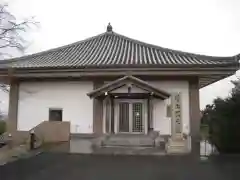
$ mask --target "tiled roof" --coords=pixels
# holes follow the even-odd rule
[[[10,67],[17,68],[46,68],[44,67],[52,68],[56,67],[69,68],[97,68],[120,67],[156,67],[193,65],[197,66],[206,65],[223,65],[236,63],[235,56],[231,57],[216,57],[206,56],[182,52],[164,48],[135,40],[113,32],[109,26],[107,32],[87,39],[82,41],[65,46],[31,55],[21,57],[10,63],[9,62]]]

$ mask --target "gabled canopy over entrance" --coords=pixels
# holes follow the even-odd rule
[[[132,93],[131,92],[132,87],[136,87],[141,89],[145,91],[147,91],[147,93],[157,98],[163,99],[167,99],[170,95],[169,93],[162,90],[160,90],[154,87],[145,81],[142,80],[133,76],[125,76],[123,77],[118,79],[114,81],[104,85],[101,87],[97,89],[92,91],[93,92],[88,93],[88,95],[90,98],[94,98],[105,95],[112,92],[112,91],[122,87],[125,86],[129,87],[128,88],[128,94]]]

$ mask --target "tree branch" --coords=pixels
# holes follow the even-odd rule
[[[23,52],[27,46],[26,41],[27,43],[26,37],[24,36],[32,26],[37,26],[38,22],[35,21],[34,18],[30,18],[21,20],[17,19],[8,9],[8,5],[4,5],[0,4],[0,60],[5,58],[8,57],[16,55],[14,50],[15,49],[21,52]],[[6,92],[10,91],[9,90],[9,86],[5,84],[0,84],[0,89],[1,89]]]

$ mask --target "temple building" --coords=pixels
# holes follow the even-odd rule
[[[19,131],[28,131],[46,121],[66,121],[70,123],[70,134],[93,134],[97,136],[121,134],[147,135],[154,134],[163,138],[173,147],[175,142],[183,143],[186,151],[190,152],[194,150],[195,144],[198,140],[200,123],[199,89],[234,74],[239,67],[239,56],[223,57],[214,57],[173,50],[150,44],[121,35],[113,31],[112,25],[108,24],[106,32],[72,44],[38,53],[4,61],[0,65],[0,77],[2,82],[10,84],[11,88],[10,93],[8,132]]]

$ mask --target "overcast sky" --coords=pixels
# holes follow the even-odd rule
[[[8,0],[11,9],[18,17],[35,16],[37,21],[39,21],[41,25],[40,29],[32,35],[33,44],[29,49],[27,53],[32,53],[56,47],[84,39],[104,32],[109,21],[111,23],[114,31],[121,34],[143,41],[164,47],[179,50],[208,55],[219,56],[232,56],[240,53],[240,0],[66,0]],[[235,77],[231,77],[204,88],[200,92],[200,106],[202,108],[218,96],[223,97],[227,96],[232,86],[228,79],[235,79]]]

